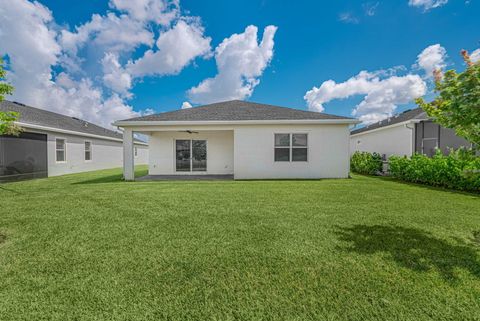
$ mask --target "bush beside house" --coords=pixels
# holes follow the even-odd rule
[[[382,157],[377,153],[361,152],[357,151],[352,155],[351,160],[351,168],[352,172],[358,173],[360,174],[375,175],[382,171],[382,163],[383,165]]]
[[[476,156],[472,150],[460,149],[445,156],[439,151],[431,158],[424,155],[416,154],[410,158],[394,156],[389,158],[389,172],[392,177],[405,181],[460,190],[473,191],[480,191],[480,157]]]
[[[410,158],[397,156],[391,156],[389,159],[389,175],[394,178],[408,182],[417,183],[460,190],[480,192],[480,157],[476,156],[475,151],[464,149],[459,149],[455,151],[452,150],[449,155],[443,155],[441,151],[437,150],[436,154],[431,158],[420,154],[416,154]],[[351,168],[352,172],[363,174],[374,175],[381,171],[382,165],[382,161],[380,155],[376,153],[361,152],[357,152],[352,155],[351,162]]]

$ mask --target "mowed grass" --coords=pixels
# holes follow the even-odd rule
[[[203,181],[121,182],[119,169],[0,185],[0,320],[377,320],[480,320],[480,196],[405,184],[381,178],[355,176],[351,179],[303,181]],[[146,174],[145,168],[139,168],[137,175]]]

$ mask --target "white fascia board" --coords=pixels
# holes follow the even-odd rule
[[[91,134],[75,131],[61,129],[55,128],[39,125],[19,122],[15,122],[15,125],[16,124],[22,128],[26,128],[45,131],[68,134],[73,135],[100,139],[114,141],[119,142],[123,142],[123,139],[110,137],[106,136]],[[146,143],[136,141],[135,144],[147,146],[149,145]]]
[[[355,119],[354,119],[311,119],[307,120],[256,120],[234,121],[127,121],[118,121],[113,123],[114,126],[123,127],[148,126],[187,126],[210,125],[278,125],[309,124],[357,124],[361,122]]]
[[[368,134],[374,132],[386,129],[393,128],[398,126],[402,126],[410,124],[418,123],[424,120],[425,119],[412,119],[406,121],[390,125],[377,128],[350,135],[350,137],[356,137],[364,134]]]

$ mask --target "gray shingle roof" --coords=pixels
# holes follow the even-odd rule
[[[415,108],[417,109],[412,109],[408,110],[389,118],[355,130],[351,131],[351,135],[356,134],[391,125],[414,119],[427,119],[429,118],[424,111],[420,108]]]
[[[334,120],[345,119],[353,119],[346,117],[333,115],[270,105],[236,100],[231,101],[221,102],[202,106],[145,116],[124,120],[125,121],[237,121],[260,120],[307,120],[330,119]]]
[[[113,138],[122,139],[122,134],[99,126],[94,124],[77,118],[71,117],[56,113],[24,105],[19,103],[7,101],[2,101],[0,104],[0,111],[12,111],[20,113],[19,121],[23,123],[48,127],[65,130],[73,131],[88,134],[103,136]]]

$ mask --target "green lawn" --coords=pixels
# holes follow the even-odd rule
[[[121,182],[119,169],[0,185],[0,320],[364,320],[480,320],[480,196],[405,184],[386,179],[360,176],[345,180],[279,181]],[[143,167],[137,174],[146,174]]]

